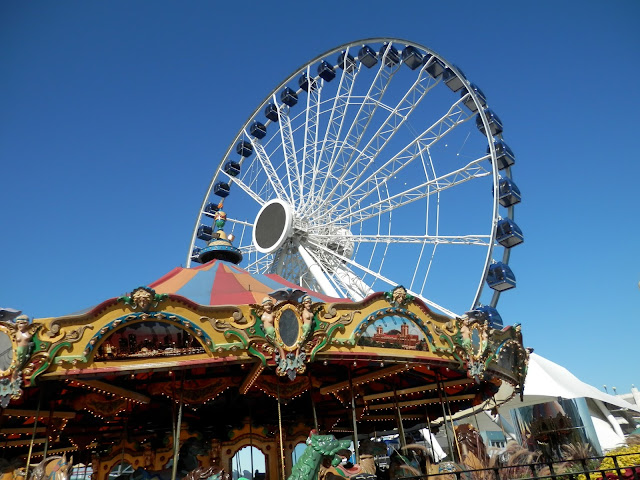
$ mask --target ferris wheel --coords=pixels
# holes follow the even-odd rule
[[[318,56],[292,73],[265,98],[243,125],[218,164],[197,216],[186,265],[201,261],[200,252],[212,235],[212,220],[222,208],[227,216],[225,230],[242,253],[241,266],[252,273],[275,273],[300,286],[332,296],[359,300],[376,291],[385,291],[399,284],[436,310],[452,316],[474,309],[499,317],[495,308],[501,292],[515,287],[515,277],[508,264],[511,248],[523,242],[523,234],[514,221],[514,207],[522,197],[510,174],[516,157],[502,138],[503,123],[489,107],[483,92],[466,78],[460,69],[432,50],[413,42],[388,38],[373,38],[341,45]]]

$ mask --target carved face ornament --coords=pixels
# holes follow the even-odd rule
[[[143,289],[138,289],[133,293],[132,298],[135,303],[142,311],[146,311],[151,305],[153,299],[151,293]]]

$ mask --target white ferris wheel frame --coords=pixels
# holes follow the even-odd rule
[[[431,49],[411,41],[382,37],[360,40],[341,45],[319,55],[295,70],[277,86],[251,114],[230,144],[216,170],[202,202],[194,227],[186,263],[191,268],[193,250],[196,245],[198,228],[205,218],[212,218],[204,209],[212,201],[214,185],[222,178],[239,188],[262,208],[275,198],[296,211],[289,229],[308,233],[304,241],[281,242],[280,250],[256,259],[246,267],[249,271],[278,273],[293,282],[310,272],[316,284],[305,286],[317,288],[329,296],[361,299],[372,291],[349,267],[354,266],[374,278],[393,285],[393,279],[387,278],[379,271],[354,262],[346,250],[326,248],[329,243],[353,248],[354,242],[387,245],[378,255],[384,255],[390,244],[402,243],[483,245],[487,250],[484,265],[470,308],[477,307],[496,244],[496,227],[499,220],[498,184],[499,178],[494,141],[502,136],[491,134],[484,100],[471,88],[466,88],[467,94],[452,104],[446,113],[422,132],[416,133],[412,141],[390,158],[384,159],[374,175],[369,172],[366,179],[353,170],[365,160],[372,164],[381,148],[395,135],[420,101],[438,82],[433,82],[425,71],[428,64],[437,60],[456,75],[466,87],[472,86],[458,68]],[[295,94],[305,93],[302,158],[299,162],[296,157],[295,136],[288,107],[276,95],[303,73],[317,86],[324,80],[311,72],[311,67],[339,52],[356,52],[361,45],[382,43],[388,46],[379,60],[378,71],[358,109],[379,108],[381,104],[367,99],[375,95],[383,96],[394,71],[385,64],[388,49],[399,44],[416,48],[422,53],[431,55],[429,62],[421,67],[412,86],[388,113],[387,120],[364,145],[360,145],[362,137],[352,144],[343,139],[353,137],[355,130],[366,130],[370,118],[358,112],[355,123],[343,125],[355,77],[362,67],[337,69],[334,82],[340,82],[330,112],[321,112],[321,88],[305,90],[299,88]],[[452,236],[429,235],[397,236],[391,234],[352,234],[348,231],[327,225],[316,225],[311,228],[303,221],[322,206],[326,215],[331,214],[335,226],[348,217],[353,225],[403,206],[475,178],[493,175],[492,213],[489,234]],[[476,158],[463,167],[372,203],[362,203],[413,160],[429,155],[429,148],[461,123],[473,120],[478,115],[482,120],[488,148],[487,154]],[[223,169],[226,161],[234,158],[236,145],[241,140],[250,141],[253,153],[269,182],[268,189],[276,195],[266,199],[258,186],[244,184],[241,179],[228,176]],[[277,106],[279,138],[286,174],[279,174],[263,143],[249,134],[249,128],[270,102]],[[358,189],[331,206],[322,205],[326,197],[335,196],[340,184],[348,175],[352,175],[351,185],[358,184]],[[352,151],[333,187],[328,185],[329,173],[334,170],[347,149]],[[458,315],[409,288],[409,292],[420,297],[429,305],[450,316]],[[318,119],[321,114],[329,115],[328,127],[320,132]],[[227,220],[244,228],[253,228],[252,222],[231,218]],[[471,115],[464,108],[464,101],[471,98],[477,109]],[[246,245],[240,248],[246,254],[262,250]],[[494,291],[490,306],[497,304],[501,292]],[[506,247],[501,258],[503,263],[508,263],[510,252]],[[327,162],[323,164],[324,151],[334,145]],[[507,217],[513,220],[514,210],[512,206],[507,209]],[[501,174],[511,178],[511,170],[508,166]],[[357,151],[358,162],[349,163]],[[318,178],[325,179],[316,192]],[[489,159],[491,170],[482,167]],[[255,230],[251,235],[255,245]]]

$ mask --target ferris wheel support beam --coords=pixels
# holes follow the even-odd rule
[[[344,263],[351,265],[360,270],[391,286],[395,286],[397,284],[381,274],[361,265],[342,255],[341,255],[325,246],[311,241],[306,242],[315,249],[317,249],[332,255]],[[410,294],[419,297],[428,305],[452,317],[456,317],[457,315],[449,310],[427,299],[415,292],[409,291]]]
[[[298,244],[298,252],[309,270],[309,271],[322,290],[326,295],[338,298],[341,296],[334,287],[326,276],[322,267],[313,257],[304,246]]]
[[[350,295],[350,298],[361,300],[372,293],[374,293],[372,289],[355,274],[341,264],[333,266],[334,277],[346,288]]]

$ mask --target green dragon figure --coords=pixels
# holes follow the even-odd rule
[[[332,435],[318,435],[315,430],[312,430],[306,442],[307,447],[294,466],[288,480],[316,480],[321,465],[324,459],[330,460],[332,466],[337,466],[342,461],[342,457],[348,457],[352,454],[349,448],[351,440],[338,440]]]

